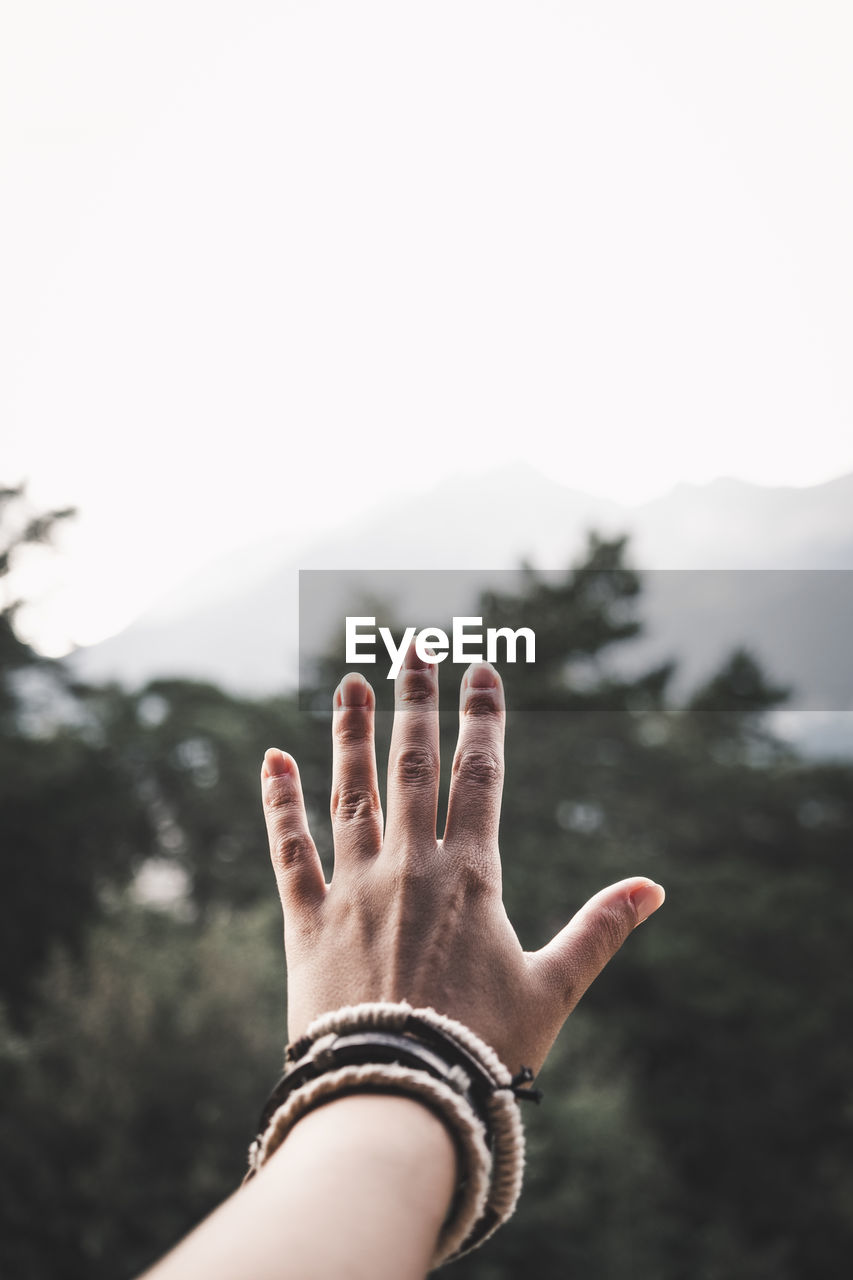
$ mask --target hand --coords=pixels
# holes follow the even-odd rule
[[[479,662],[468,669],[461,684],[460,721],[443,839],[436,838],[439,767],[438,664],[424,664],[411,646],[395,685],[396,705],[388,768],[387,817],[383,827],[374,744],[374,693],[357,672],[345,676],[334,695],[332,813],[335,855],[333,879],[327,886],[317,851],[309,832],[297,766],[293,758],[275,749],[266,752],[262,773],[263,800],[272,857],[284,913],[288,987],[288,1034],[296,1040],[319,1013],[370,1000],[406,1000],[414,1006],[429,1006],[466,1024],[491,1046],[514,1075],[524,1063],[537,1073],[569,1012],[631,931],[663,903],[664,889],[645,878],[626,879],[597,893],[542,950],[524,953],[503,906],[498,831],[503,776],[504,698],[501,678],[491,665]]]

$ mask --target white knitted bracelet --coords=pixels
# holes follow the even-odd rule
[[[345,1007],[318,1017],[297,1044],[288,1048],[288,1061],[312,1073],[273,1110],[249,1151],[249,1178],[266,1163],[300,1118],[312,1109],[341,1095],[365,1091],[401,1093],[421,1100],[442,1118],[454,1138],[460,1162],[460,1180],[447,1220],[443,1226],[431,1264],[433,1268],[469,1251],[484,1241],[514,1212],[521,1189],[524,1165],[524,1135],[516,1096],[533,1096],[520,1088],[493,1050],[467,1027],[429,1008],[415,1008],[405,1002],[377,1002]],[[455,1047],[474,1070],[445,1064],[444,1079],[437,1078],[425,1068],[391,1060],[328,1067],[336,1041],[350,1033],[400,1034],[437,1054],[436,1040]],[[481,1116],[470,1099],[474,1071],[489,1081]],[[420,1028],[426,1028],[422,1041],[417,1040]]]

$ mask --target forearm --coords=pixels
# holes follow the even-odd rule
[[[149,1280],[294,1280],[422,1280],[428,1269],[440,1228],[448,1211],[456,1179],[456,1159],[452,1141],[442,1122],[417,1101],[395,1096],[363,1094],[336,1100],[303,1117],[260,1173],[230,1198],[145,1277]]]

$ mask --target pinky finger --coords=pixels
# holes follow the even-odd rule
[[[309,831],[298,769],[292,757],[276,749],[271,749],[266,752],[261,774],[263,806],[269,839],[270,853],[285,916],[313,910],[324,899],[326,891],[325,879],[317,850]]]

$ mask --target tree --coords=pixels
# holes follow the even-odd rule
[[[18,1021],[25,1016],[33,984],[54,945],[79,946],[91,921],[99,915],[101,895],[106,886],[125,883],[144,854],[148,824],[136,801],[132,781],[84,709],[62,665],[40,657],[16,632],[15,620],[21,601],[7,598],[0,615],[0,813],[3,833],[2,864],[7,892],[0,896],[0,994],[8,1003],[11,1016]],[[0,580],[7,586],[18,555],[33,544],[47,544],[57,523],[73,515],[71,508],[37,515],[32,509],[22,487],[0,489],[1,522]]]

